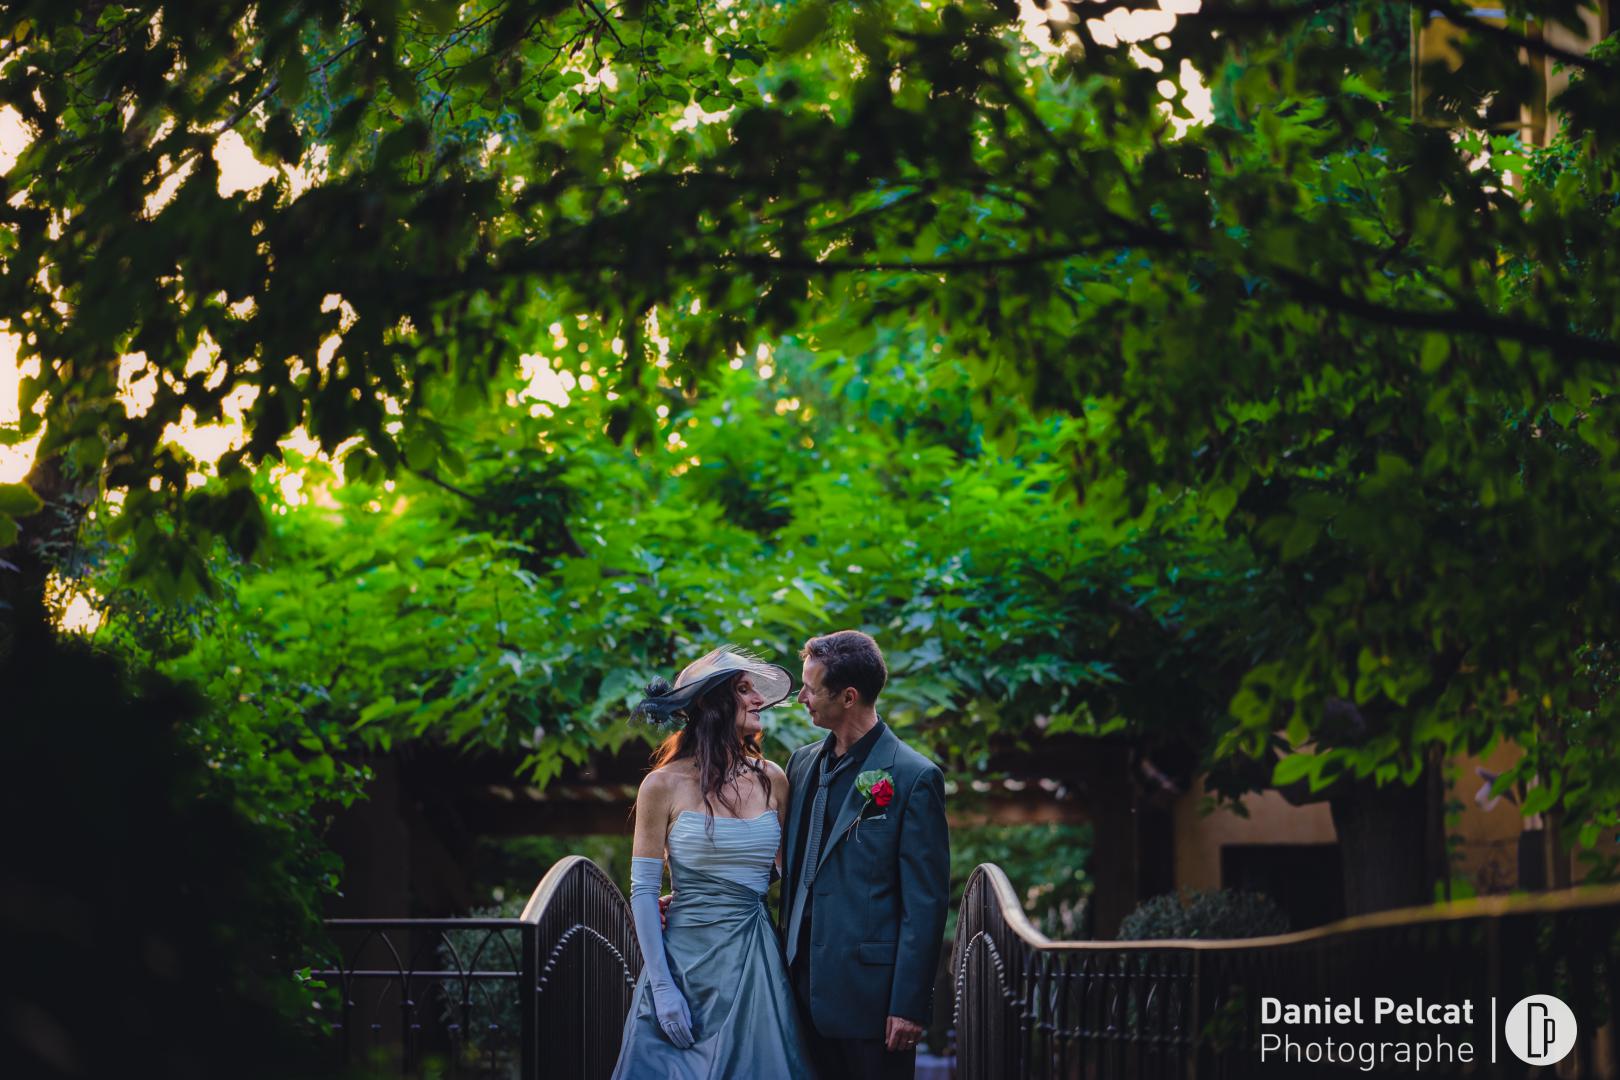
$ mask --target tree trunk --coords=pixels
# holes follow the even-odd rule
[[[1432,762],[1414,785],[1391,784],[1379,787],[1369,781],[1344,781],[1329,802],[1339,840],[1344,871],[1345,905],[1347,916],[1432,903],[1443,866],[1443,811],[1432,776],[1437,767]]]
[[[1546,824],[1542,832],[1542,848],[1545,867],[1544,880],[1546,889],[1568,889],[1573,883],[1572,870],[1569,850],[1562,841],[1564,814],[1556,810],[1550,810],[1544,815]]]
[[[1147,798],[1134,778],[1135,768],[1130,747],[1112,746],[1099,750],[1100,767],[1087,781],[1086,805],[1093,828],[1093,846],[1088,867],[1093,883],[1089,919],[1092,937],[1097,940],[1114,940],[1122,921],[1142,900],[1174,889],[1173,830],[1168,809]]]

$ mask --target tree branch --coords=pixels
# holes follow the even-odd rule
[[[611,34],[621,48],[625,48],[625,43],[601,9],[591,0],[581,0],[582,4],[590,9],[607,32]]]
[[[442,489],[463,499],[476,506],[487,507],[495,505],[494,500],[483,497],[452,484],[439,477],[434,471],[417,469],[406,464],[405,469],[412,474]]]
[[[204,148],[232,129],[254,109],[280,89],[280,77],[272,80],[261,92],[226,119],[223,125],[207,133],[200,133],[204,141],[195,142],[186,150],[176,155],[175,159],[159,178],[159,184],[166,180],[196,157]],[[316,73],[322,74],[365,39],[362,34],[355,37],[316,69]]]
[[[445,40],[419,65],[419,72],[415,78],[418,83],[432,74],[433,65],[440,61],[448,50],[464,41],[476,31],[492,22],[506,5],[500,2],[486,12],[457,27],[447,35]]]
[[[695,253],[664,258],[659,265],[670,270],[742,268],[767,275],[777,273],[835,276],[852,273],[946,274],[961,272],[982,272],[1044,264],[1133,247],[1181,248],[1183,244],[1171,237],[1160,235],[1158,243],[1141,243],[1135,238],[1104,238],[1090,243],[1012,253],[951,259],[877,260],[826,258],[801,258],[762,254]],[[628,261],[536,257],[515,259],[486,269],[465,268],[455,278],[465,287],[478,287],[478,282],[527,274],[570,275],[598,272],[625,273],[645,272],[646,264]],[[425,279],[429,293],[440,291],[431,286],[436,279]]]
[[[1593,338],[1548,326],[1496,315],[1479,308],[1428,311],[1394,307],[1364,298],[1345,294],[1336,288],[1288,270],[1268,268],[1265,272],[1282,284],[1296,297],[1345,314],[1394,327],[1458,334],[1500,336],[1529,346],[1563,349],[1594,358],[1620,363],[1620,344]]]
[[[476,494],[445,481],[432,470],[423,470],[414,468],[408,465],[403,466],[406,471],[478,507],[486,510],[498,508],[500,504],[498,500]],[[565,520],[556,525],[561,534],[564,552],[572,557],[581,558],[588,557]],[[617,576],[616,573],[604,571],[604,576]]]
[[[832,277],[846,274],[883,273],[939,275],[992,272],[997,270],[1035,266],[1125,249],[1192,252],[1197,247],[1176,236],[1139,226],[1123,236],[1101,238],[1089,243],[1035,249],[1003,255],[906,261],[798,258],[759,254],[692,254],[665,259],[661,265],[670,270],[739,268],[767,276],[778,273]],[[1256,269],[1285,288],[1295,300],[1392,327],[1468,335],[1493,335],[1533,347],[1556,348],[1584,356],[1620,363],[1620,344],[1544,325],[1494,314],[1480,307],[1421,310],[1397,307],[1345,293],[1305,275],[1279,267],[1261,266]],[[546,258],[542,256],[512,261],[474,274],[464,270],[458,278],[459,288],[477,287],[476,278],[505,278],[520,274],[645,273],[645,263]]]

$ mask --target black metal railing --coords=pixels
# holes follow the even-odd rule
[[[965,888],[952,955],[959,1076],[964,1080],[1039,1077],[1112,1080],[1411,1074],[1413,1067],[1373,1048],[1370,1069],[1361,1058],[1334,1064],[1284,1058],[1273,1045],[1263,1064],[1261,1037],[1279,1038],[1275,1024],[1262,1030],[1259,1006],[1262,995],[1286,1002],[1371,1001],[1380,996],[1412,1001],[1476,1003],[1472,1022],[1445,1029],[1451,1045],[1466,1041],[1474,1051],[1472,1062],[1438,1059],[1424,1065],[1420,1075],[1586,1078],[1620,1077],[1615,1010],[1620,1000],[1620,886],[1514,899],[1488,899],[1366,916],[1299,933],[1239,941],[1053,942],[1028,921],[1006,876],[995,865],[980,865]],[[1554,994],[1573,1008],[1580,1028],[1574,1049],[1556,1069],[1530,1066],[1493,1041],[1510,1006],[1531,994]]]
[[[533,989],[523,1015],[535,1037],[525,1040],[539,1059],[530,1077],[608,1078],[613,1070],[642,959],[628,902],[609,877],[585,857],[571,855],[554,866],[537,888],[520,917],[536,926],[532,969],[537,977],[522,984]]]
[[[517,919],[336,919],[326,922],[339,956],[311,974],[328,986],[318,999],[344,1062],[380,1075],[513,1078],[517,1080],[609,1077],[641,961],[627,902],[611,879],[586,857],[569,856],[550,868]]]

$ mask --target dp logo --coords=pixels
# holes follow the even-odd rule
[[[1571,1009],[1560,999],[1552,995],[1538,994],[1521,999],[1508,1013],[1504,1033],[1509,1049],[1523,1062],[1534,1065],[1550,1065],[1561,1061],[1573,1047],[1577,1032],[1577,1021]]]

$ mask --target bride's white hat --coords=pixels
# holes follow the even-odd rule
[[[646,687],[647,696],[632,711],[631,718],[658,725],[678,720],[684,722],[686,708],[707,689],[727,678],[746,672],[753,679],[754,687],[765,699],[765,709],[786,701],[792,690],[792,678],[784,668],[767,662],[735,646],[722,645],[685,667],[679,674],[673,687],[660,677]]]

